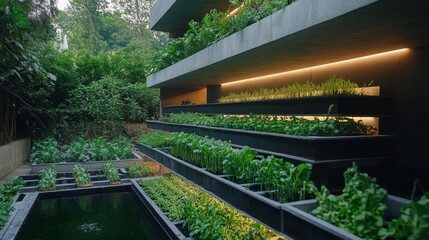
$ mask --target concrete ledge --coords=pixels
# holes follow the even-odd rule
[[[297,69],[374,54],[406,47],[412,48],[424,46],[429,44],[429,28],[422,27],[429,23],[429,3],[415,0],[406,1],[392,0],[387,1],[379,0],[298,0],[287,7],[243,29],[177,63],[147,77],[147,87],[204,86],[213,85]]]
[[[21,139],[2,146],[0,146],[0,179],[2,179],[10,173],[17,167],[23,163],[28,159],[30,153],[31,143],[30,139]]]
[[[150,14],[150,29],[153,30],[168,32],[179,31],[184,31],[189,28],[188,24],[191,20],[200,21],[205,14],[209,12],[213,9],[216,9],[223,12],[227,10],[230,4],[228,0],[206,0],[202,1],[188,0],[158,0],[152,8]]]

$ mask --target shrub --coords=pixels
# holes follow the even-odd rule
[[[35,141],[32,148],[29,160],[33,163],[54,163],[58,162],[60,158],[60,154],[57,141],[53,138],[45,138],[47,139]]]

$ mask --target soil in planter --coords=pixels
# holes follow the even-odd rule
[[[138,199],[132,192],[123,192],[121,193],[111,193],[59,198],[38,200],[16,239],[20,240],[25,239],[43,239],[47,240],[66,239],[109,239],[113,240],[132,239],[146,239],[151,240],[166,239],[164,233],[160,232],[159,228],[149,216],[148,210],[138,203]]]

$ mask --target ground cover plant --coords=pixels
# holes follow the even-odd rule
[[[358,84],[347,79],[340,78],[335,76],[331,76],[323,82],[319,84],[308,81],[301,83],[294,83],[281,88],[275,88],[269,89],[265,88],[261,88],[251,92],[231,93],[218,99],[220,103],[249,101],[268,100],[279,99],[296,98],[320,96],[350,95],[365,95],[366,93],[365,87],[371,86],[372,82],[366,85],[360,87]]]
[[[155,172],[149,167],[145,165],[143,166],[137,163],[134,163],[126,167],[126,169],[127,173],[133,178],[143,177],[155,175]]]
[[[86,169],[79,164],[75,164],[72,170],[75,181],[78,187],[85,187],[92,186],[92,183],[88,169]]]
[[[276,234],[267,228],[248,218],[216,199],[187,182],[174,175],[170,175],[155,179],[140,181],[140,184],[146,193],[166,215],[170,220],[174,221],[183,220],[185,228],[187,229],[193,239],[284,239],[282,238],[276,238]]]
[[[387,225],[384,216],[387,207],[385,201],[387,197],[387,191],[378,185],[375,178],[370,177],[368,174],[360,172],[356,164],[344,171],[345,186],[341,195],[332,195],[326,187],[322,186],[320,190],[312,186],[312,190],[316,197],[319,206],[311,213],[319,218],[346,230],[356,235],[365,239],[427,239],[429,235],[429,193],[424,194],[420,200],[412,202],[402,207],[402,214],[399,219],[394,219]]]
[[[40,171],[39,174],[41,177],[41,178],[38,184],[38,187],[40,191],[47,191],[54,190],[56,186],[56,181],[57,173],[54,167],[52,165],[50,168],[43,170]]]
[[[229,176],[231,180],[240,183],[251,182],[260,184],[260,190],[267,191],[269,197],[282,202],[286,202],[305,199],[311,195],[307,185],[311,183],[310,178],[312,167],[310,164],[301,164],[296,166],[281,159],[276,158],[272,156],[266,157],[258,156],[257,152],[246,147],[239,149],[233,148],[230,142],[222,141],[217,140],[186,133],[174,133],[169,136],[170,140],[168,145],[170,154],[194,165],[207,169],[207,171],[217,174],[225,174]]]
[[[165,121],[175,123],[205,126],[210,126],[224,128],[228,128],[278,133],[290,135],[309,136],[342,136],[365,135],[369,135],[375,133],[376,128],[364,124],[361,120],[355,121],[351,118],[343,117],[328,117],[311,119],[300,117],[285,117],[249,114],[249,116],[226,116],[220,115],[210,116],[198,113],[182,113],[178,114],[171,114],[162,118]]]
[[[127,159],[132,157],[133,147],[131,141],[123,137],[108,141],[101,137],[90,139],[78,138],[68,144],[60,146],[54,138],[48,138],[44,140],[35,141],[30,157],[30,161],[37,164],[44,163],[69,162],[77,162],[98,161],[122,159]]]
[[[17,178],[9,181],[0,186],[0,230],[3,228],[5,223],[7,222],[10,212],[13,211],[13,207],[11,205],[12,198],[24,187],[24,182],[21,178]]]
[[[238,12],[232,16],[228,16],[230,11],[223,13],[213,10],[206,14],[199,24],[193,20],[189,24],[190,29],[185,33],[183,37],[178,38],[170,42],[163,48],[157,51],[153,51],[149,56],[146,63],[147,74],[152,74],[177,62],[201,50],[226,37],[245,28],[246,27],[279,10],[284,8],[295,0],[235,0],[231,2],[231,8],[240,8]]]
[[[105,161],[102,165],[102,169],[104,173],[104,174],[108,179],[111,184],[117,184],[121,182],[120,176],[116,167],[112,161]]]

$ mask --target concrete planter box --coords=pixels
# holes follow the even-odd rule
[[[314,198],[310,200],[307,200],[289,203],[282,205],[283,227],[284,231],[290,236],[295,239],[306,239],[331,240],[335,239],[352,240],[361,240],[363,239],[346,231],[338,227],[320,219],[312,215],[311,213],[317,206],[317,202]],[[400,208],[411,201],[404,199],[390,195],[389,195],[386,201],[388,208],[386,212],[386,220],[388,220],[399,217],[401,213]]]
[[[100,170],[103,163],[103,161],[91,161],[87,162],[65,162],[55,163],[55,170],[58,172],[71,172],[74,165],[76,164],[80,164],[85,168],[91,170]],[[124,168],[133,163],[142,163],[143,159],[137,153],[133,152],[133,154],[135,158],[129,159],[119,160],[115,160],[113,161],[117,169],[118,168]],[[31,174],[37,174],[42,170],[50,168],[51,164],[32,164],[31,167]]]
[[[186,179],[191,181],[207,191],[208,191],[237,209],[242,211],[270,227],[280,232],[282,227],[281,220],[281,204],[262,195],[247,189],[239,184],[232,182],[221,176],[213,174],[202,168],[197,167],[182,160],[174,157],[158,149],[155,149],[139,143],[138,147],[140,151],[149,157],[158,162],[172,171]]]
[[[148,128],[156,129],[171,132],[185,132],[194,133],[200,136],[208,136],[219,140],[230,141],[235,144],[273,152],[281,153],[316,161],[347,159],[372,158],[378,157],[383,158],[393,156],[394,136],[388,135],[349,136],[317,137],[319,136],[295,136],[282,134],[223,128],[213,127],[197,126],[185,124],[178,124],[159,121],[147,121]]]
[[[331,104],[335,105],[330,114],[334,116],[382,116],[392,114],[391,103],[391,99],[386,97],[372,96],[316,96],[318,97],[294,98],[278,100],[250,101],[245,102],[223,103],[216,103],[178,106],[167,106],[162,108],[162,113],[166,114],[186,112],[195,112],[209,114],[226,114],[237,115],[260,114],[283,115],[327,115],[328,109]]]

